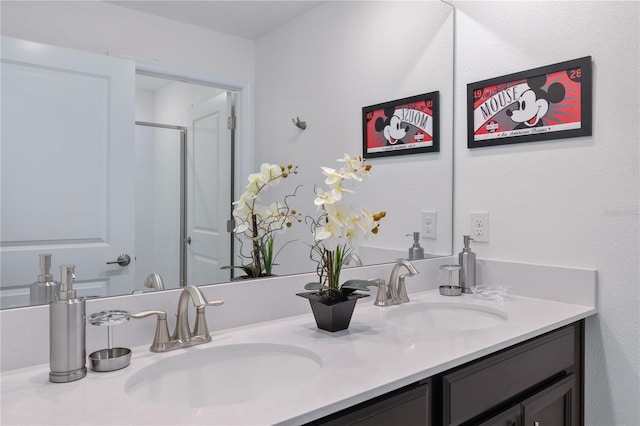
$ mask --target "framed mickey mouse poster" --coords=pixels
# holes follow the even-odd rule
[[[439,91],[432,92],[373,105],[362,108],[363,132],[363,158],[370,158],[439,151],[439,104],[438,99]]]
[[[577,59],[473,83],[467,85],[467,142],[468,148],[575,137],[592,135],[592,117],[591,56]]]

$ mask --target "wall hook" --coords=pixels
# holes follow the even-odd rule
[[[305,130],[307,125],[305,121],[301,121],[298,116],[294,119],[292,119],[293,124],[297,127],[302,130]]]

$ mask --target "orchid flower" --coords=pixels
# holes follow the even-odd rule
[[[310,283],[304,288],[322,290],[326,288],[341,293],[342,286],[338,283],[343,261],[350,252],[355,249],[372,233],[378,233],[379,221],[386,215],[384,211],[373,215],[368,209],[361,209],[358,213],[348,205],[344,204],[344,194],[354,192],[344,188],[343,183],[347,180],[354,180],[362,182],[364,177],[369,174],[371,167],[365,164],[363,159],[360,155],[353,157],[346,155],[337,161],[345,163],[343,168],[337,169],[326,167],[320,167],[326,177],[325,184],[329,186],[328,190],[317,188],[314,203],[322,213],[318,220],[312,220],[315,244],[312,246],[311,257],[318,262],[318,271],[320,282]],[[370,282],[357,280],[349,282],[348,288],[366,290]]]
[[[269,187],[277,186],[280,181],[292,174],[297,174],[297,167],[290,164],[284,166],[273,164],[263,163],[260,167],[260,171],[249,175],[247,185],[240,198],[232,203],[234,207],[232,212],[235,222],[234,232],[236,237],[240,242],[240,257],[250,260],[251,264],[240,266],[252,277],[271,275],[271,268],[278,253],[273,253],[274,234],[283,232],[296,220],[300,222],[299,214],[287,204],[287,197],[295,196],[295,192],[285,197],[284,203],[276,202],[268,206],[264,206],[258,202],[262,191]],[[249,243],[252,252],[248,255],[242,251],[244,241]]]

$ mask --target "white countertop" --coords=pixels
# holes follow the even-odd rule
[[[133,348],[132,364],[125,369],[109,373],[88,372],[86,379],[66,384],[53,384],[48,381],[49,364],[5,372],[1,377],[1,424],[6,425],[30,424],[62,425],[225,424],[301,424],[354,405],[528,339],[595,314],[594,307],[516,296],[502,303],[473,296],[445,297],[434,290],[409,295],[412,301],[406,304],[382,308],[372,305],[374,297],[359,300],[349,330],[333,333],[317,330],[312,313],[212,333],[213,341],[208,344],[161,354],[150,353],[147,346]],[[301,377],[299,385],[288,389],[269,393],[250,402],[198,409],[140,404],[124,392],[124,384],[134,373],[158,360],[218,346],[244,343],[266,343],[291,345],[303,348],[317,355],[322,365],[320,372],[312,377]],[[422,302],[469,303],[497,309],[509,316],[504,324],[489,328],[466,331],[448,331],[427,327],[407,328],[387,319],[390,313]],[[215,383],[210,385],[232,387],[234,383]]]

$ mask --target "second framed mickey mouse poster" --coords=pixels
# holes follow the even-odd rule
[[[363,158],[370,158],[383,157],[385,156],[439,151],[439,104],[438,99],[439,91],[433,92],[369,106],[363,108]]]
[[[592,112],[591,97],[591,57],[581,58],[478,82],[467,85],[467,143],[470,148],[591,135],[591,116]]]

